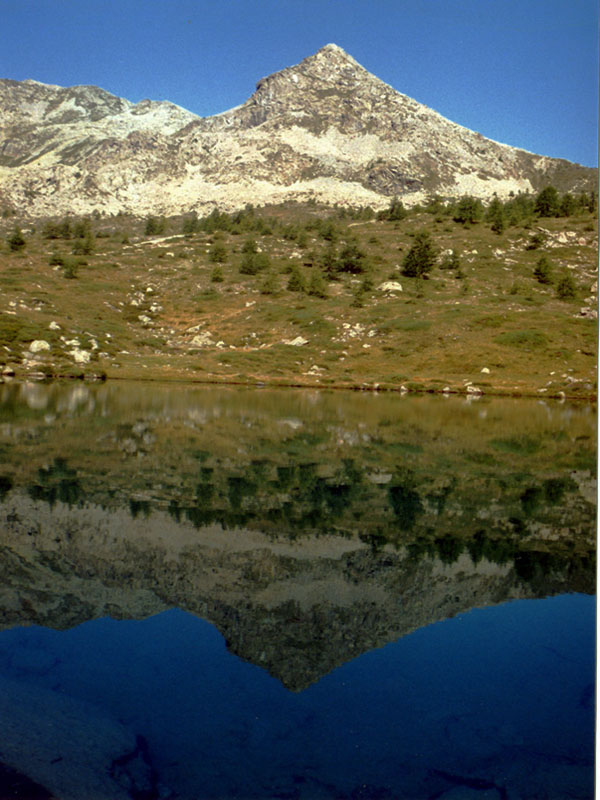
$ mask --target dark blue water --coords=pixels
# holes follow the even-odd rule
[[[205,798],[376,799],[545,798],[552,800],[593,797],[595,630],[595,598],[573,593],[542,600],[513,601],[432,624],[343,665],[301,692],[291,693],[265,671],[229,653],[221,635],[207,621],[174,609],[142,621],[95,620],[63,632],[36,627],[11,629],[0,634],[0,691],[6,736],[0,750],[6,759],[21,748],[20,765],[39,780],[51,775],[65,798]]]

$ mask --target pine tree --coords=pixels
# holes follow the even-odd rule
[[[534,209],[535,213],[542,217],[550,217],[557,216],[559,212],[559,197],[558,192],[554,186],[547,186],[536,197]]]
[[[260,287],[260,293],[266,295],[274,295],[278,293],[279,284],[277,278],[274,272],[269,271],[266,275],[264,280]]]
[[[297,292],[301,292],[306,290],[306,284],[304,278],[300,270],[297,265],[293,265],[290,275],[287,286],[287,290]]]
[[[453,218],[455,222],[459,222],[465,225],[469,224],[473,224],[479,221],[483,215],[483,206],[480,200],[469,196],[464,196],[459,201],[454,212]]]
[[[567,192],[561,197],[559,211],[560,216],[564,216],[568,217],[576,213],[577,207],[577,203],[575,199],[571,194]]]
[[[225,263],[227,260],[227,250],[223,243],[219,241],[215,241],[209,250],[208,257],[209,255],[209,261],[213,263]]]
[[[327,277],[331,280],[337,278],[339,273],[337,250],[334,243],[330,242],[318,258],[319,263]]]
[[[546,255],[542,255],[538,261],[533,273],[534,276],[539,283],[544,284],[548,284],[552,283],[552,264]]]
[[[345,272],[352,274],[359,274],[363,273],[368,269],[368,265],[366,255],[358,246],[355,242],[348,242],[342,249],[339,255],[337,266],[338,271]]]
[[[308,294],[319,298],[323,298],[327,297],[327,285],[321,272],[317,269],[312,269],[311,275],[307,290]]]
[[[421,231],[415,235],[414,242],[409,251],[404,258],[402,264],[402,274],[411,277],[423,277],[429,273],[434,266],[437,254],[437,251],[429,235],[426,231]]]
[[[163,217],[157,218],[153,216],[149,216],[146,221],[144,233],[145,236],[150,236],[159,235],[164,233],[166,225],[165,221]]]
[[[565,300],[576,298],[576,285],[574,280],[568,273],[562,276],[557,285],[556,290],[557,298]]]
[[[394,197],[387,212],[387,219],[390,221],[399,221],[405,219],[407,215],[407,212],[403,205],[402,201],[395,197]]]
[[[506,216],[504,211],[504,207],[500,200],[496,197],[494,197],[487,210],[486,215],[486,220],[491,223],[491,230],[499,235],[504,232],[506,225]]]
[[[96,245],[96,240],[90,228],[84,238],[77,238],[74,243],[72,250],[73,254],[78,255],[89,255],[94,252]]]

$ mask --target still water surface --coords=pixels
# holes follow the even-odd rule
[[[589,406],[489,399],[467,403],[464,399],[130,385],[70,386],[0,386],[0,705],[0,760],[63,800],[130,798],[280,798],[325,800],[591,798],[593,793],[595,574],[595,410]]]

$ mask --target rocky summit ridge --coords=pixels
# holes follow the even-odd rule
[[[362,67],[338,45],[329,44],[297,64],[260,79],[252,96],[242,105],[204,119],[169,102],[144,100],[136,104],[93,86],[58,87],[33,81],[0,80],[0,206],[18,209],[33,216],[90,212],[148,214],[205,213],[216,206],[228,211],[247,205],[295,200],[383,207],[397,194],[408,206],[434,194],[451,197],[468,194],[483,198],[535,191],[550,182],[562,191],[588,191],[596,187],[597,170],[500,144],[453,122],[392,88]]]

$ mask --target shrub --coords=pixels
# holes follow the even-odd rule
[[[275,273],[269,271],[260,287],[261,294],[268,295],[273,295],[277,294],[279,286]]]
[[[495,342],[502,345],[508,345],[518,347],[541,347],[547,344],[547,337],[542,333],[536,330],[518,330],[516,331],[509,331],[501,334],[494,339]]]
[[[6,240],[10,250],[13,252],[18,252],[24,249],[26,245],[26,241],[19,227],[15,227],[14,231],[8,236]]]
[[[329,221],[322,224],[320,232],[320,237],[327,241],[334,242],[338,239],[338,233],[334,225],[331,221]]]
[[[244,243],[241,250],[242,254],[256,254],[258,251],[257,247],[256,242],[253,238],[248,238]]]
[[[221,242],[217,241],[209,248],[209,261],[216,263],[225,263],[227,260],[227,249]]]
[[[78,277],[78,272],[80,264],[79,260],[71,259],[65,259],[63,263],[63,276],[68,279],[74,279]]]
[[[544,284],[550,284],[552,281],[552,265],[547,256],[543,254],[538,261],[533,273],[534,276],[539,283]]]
[[[460,256],[458,250],[451,250],[450,252],[445,254],[440,265],[440,269],[447,270],[460,270]]]
[[[222,268],[216,265],[212,271],[210,280],[215,283],[219,283],[224,281],[224,276]]]
[[[295,264],[291,271],[287,286],[287,290],[297,292],[305,291],[306,287],[305,279],[300,270]]]
[[[327,297],[327,286],[323,276],[320,271],[314,269],[311,274],[311,277],[308,285],[307,292],[309,295],[321,298]]]
[[[89,255],[93,253],[95,249],[95,238],[89,230],[84,239],[78,238],[75,242],[72,251],[74,255]]]
[[[366,255],[354,242],[349,242],[342,248],[337,261],[337,270],[341,272],[346,272],[352,274],[360,274],[366,271],[368,267]]]
[[[576,285],[574,280],[569,274],[565,274],[559,279],[556,289],[556,294],[559,299],[566,300],[576,298]]]
[[[526,247],[527,250],[534,250],[540,248],[545,243],[546,239],[546,234],[539,232],[531,236],[529,241]]]
[[[151,216],[147,218],[144,231],[144,236],[150,236],[159,235],[164,233],[166,225],[164,217],[158,217]]]
[[[255,275],[270,267],[270,260],[268,254],[262,252],[252,251],[242,247],[243,257],[239,268],[240,274]]]
[[[353,299],[351,303],[351,307],[356,308],[364,308],[365,297],[366,293],[361,283],[355,290],[353,294]]]
[[[64,266],[64,258],[56,252],[53,252],[49,257],[48,262],[50,266]]]
[[[49,221],[44,224],[42,231],[42,238],[47,239],[57,239],[60,237],[59,230],[59,225],[57,222]]]

